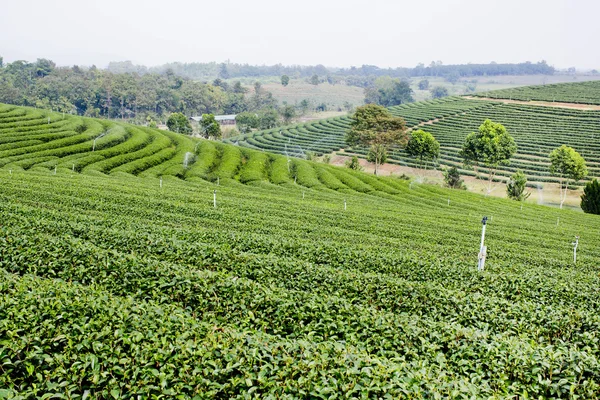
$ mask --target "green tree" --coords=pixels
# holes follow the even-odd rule
[[[388,155],[386,146],[380,143],[376,143],[371,145],[367,153],[367,161],[375,164],[375,175],[378,175],[379,170],[379,166],[383,164],[387,161]]]
[[[386,107],[389,107],[406,103],[415,101],[412,96],[413,92],[408,82],[398,80],[394,80],[390,88],[386,89],[379,89],[379,101],[378,103]]]
[[[429,162],[435,162],[439,156],[440,150],[440,144],[431,133],[426,132],[422,130],[418,130],[411,133],[411,136],[406,147],[406,152],[412,157],[418,160],[419,164],[418,168],[422,170],[427,168]]]
[[[521,171],[517,170],[511,177],[506,186],[508,198],[518,201],[523,201],[527,199],[531,194],[530,192],[525,192],[526,185],[527,179],[526,175]]]
[[[432,98],[434,99],[446,97],[449,95],[447,88],[440,86],[434,86],[430,91]]]
[[[362,171],[363,169],[364,168],[360,165],[359,158],[356,156],[352,156],[351,159],[346,161],[345,164],[347,168],[358,171]]]
[[[279,122],[279,114],[276,109],[270,109],[262,110],[259,114],[259,127],[262,129],[270,129],[279,126],[278,120]]]
[[[260,125],[260,119],[256,113],[248,112],[243,112],[236,115],[236,123],[241,133],[248,133],[253,129],[257,129]]]
[[[239,94],[244,94],[248,92],[248,89],[244,88],[241,83],[240,81],[236,81],[233,86],[233,92]]]
[[[308,99],[303,99],[300,103],[299,105],[301,110],[302,115],[305,115],[310,107],[310,103]]]
[[[493,180],[500,165],[508,165],[512,156],[516,153],[517,146],[514,140],[503,125],[499,123],[495,123],[488,119],[479,127],[478,132],[473,132],[468,135],[459,154],[463,157],[465,166],[473,166],[477,176],[478,172],[478,167],[483,166],[488,170],[488,183],[486,195],[492,191]]]
[[[457,166],[450,167],[452,168],[443,170],[443,174],[445,183],[447,187],[455,189],[461,189],[465,190],[466,188],[464,182],[461,178]]]
[[[596,178],[592,181],[587,183],[584,189],[584,192],[581,196],[581,207],[584,212],[594,214],[600,215],[600,183]]]
[[[377,174],[379,167],[387,158],[387,151],[394,146],[405,146],[407,139],[407,133],[404,119],[392,116],[387,109],[379,105],[373,104],[358,107],[352,116],[350,128],[346,135],[346,142],[351,146],[361,145],[369,148],[369,159],[375,163],[375,174]]]
[[[428,90],[429,88],[429,81],[426,79],[422,79],[418,84],[418,88],[421,90]]]
[[[294,106],[289,105],[285,105],[281,110],[281,114],[285,124],[290,124],[293,119],[296,115],[296,111]]]
[[[560,199],[560,208],[562,208],[567,196],[569,181],[571,180],[576,182],[586,177],[588,173],[585,160],[579,153],[569,146],[563,145],[552,151],[549,156],[551,164],[549,169],[551,174],[559,177]]]
[[[310,79],[310,83],[315,86],[319,84],[319,79],[318,75],[314,74]]]
[[[167,126],[169,130],[174,132],[186,134],[192,134],[192,127],[187,117],[181,113],[172,113],[169,117],[167,121]]]
[[[217,139],[221,138],[222,134],[220,124],[216,120],[214,114],[203,114],[200,122],[201,136],[207,138],[211,137]]]
[[[373,103],[389,107],[414,101],[412,89],[407,81],[396,79],[392,79],[388,77],[379,77],[374,81],[374,86],[365,88],[365,103],[368,104]]]
[[[290,79],[288,75],[282,75],[281,78],[281,83],[284,87],[289,85]]]

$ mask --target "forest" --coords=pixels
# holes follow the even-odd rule
[[[309,78],[315,75],[325,78],[329,83],[344,83],[348,85],[364,87],[370,86],[377,77],[386,76],[394,78],[406,78],[426,76],[438,76],[452,79],[458,77],[513,75],[553,75],[556,69],[548,65],[546,61],[537,62],[473,64],[445,65],[440,61],[433,61],[427,66],[421,63],[412,68],[401,67],[395,68],[382,68],[372,65],[363,65],[359,67],[340,68],[326,67],[322,65],[308,66],[295,65],[291,66],[285,66],[280,64],[268,66],[260,66],[227,62],[223,63],[212,62],[208,63],[170,63],[159,66],[149,67],[134,64],[129,61],[109,63],[108,70],[116,73],[135,72],[139,74],[154,73],[164,73],[169,70],[180,76],[198,80],[219,78],[223,79],[268,77],[285,75],[298,78]]]
[[[147,73],[141,74],[136,72],[116,73],[94,67],[57,67],[53,61],[39,58],[36,62],[16,61],[4,65],[0,64],[0,102],[23,106],[31,106],[70,114],[145,122],[151,119],[162,121],[172,112],[181,112],[187,115],[199,115],[207,113],[220,114],[235,114],[247,111],[277,109],[277,101],[258,84],[254,86],[252,93],[238,81],[230,84],[218,78],[210,83],[198,82],[178,75],[170,69],[160,73]]]

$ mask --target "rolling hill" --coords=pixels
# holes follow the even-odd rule
[[[600,147],[596,140],[600,135],[600,110],[584,110],[524,104],[518,104],[453,97],[442,99],[406,104],[389,108],[392,114],[405,118],[409,127],[423,129],[432,133],[441,144],[440,165],[445,166],[458,166],[464,175],[474,175],[474,171],[462,170],[462,161],[458,153],[467,134],[476,130],[483,121],[488,118],[505,125],[517,142],[518,150],[510,165],[502,168],[498,175],[505,179],[518,169],[523,170],[531,182],[557,182],[556,178],[550,176],[548,155],[552,149],[564,144],[574,147],[587,161],[591,176],[600,176]],[[366,148],[348,148],[343,140],[350,122],[349,117],[337,117],[318,121],[251,133],[228,139],[228,143],[236,143],[241,146],[300,157],[310,151],[318,155],[333,153],[366,157]],[[391,152],[388,162],[406,166],[414,166],[415,162],[401,149]],[[579,90],[576,83],[571,90]]]
[[[597,397],[600,392],[600,254],[600,217],[495,198],[400,180],[373,176],[297,159],[288,162],[286,157],[119,123],[51,114],[32,109],[4,106],[0,107],[0,395],[5,398],[416,398]],[[486,269],[477,271],[482,216],[488,216]],[[573,263],[573,242],[578,235],[577,263]],[[459,106],[478,110],[482,103],[468,102]]]
[[[501,99],[533,101],[560,102],[582,104],[589,104],[600,105],[600,81],[583,81],[585,82],[567,83],[563,83],[529,86],[490,91],[474,94],[474,96]]]

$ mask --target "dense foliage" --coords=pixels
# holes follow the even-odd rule
[[[462,147],[459,154],[463,158],[465,166],[474,166],[476,174],[479,167],[485,167],[488,171],[488,193],[490,192],[492,182],[498,167],[502,165],[508,165],[510,160],[517,150],[517,146],[513,138],[502,124],[486,119],[479,127],[478,131],[468,134]]]
[[[170,131],[185,134],[192,134],[192,127],[190,122],[188,118],[184,114],[180,113],[173,113],[168,117],[166,125]]]
[[[373,104],[369,104],[357,108],[351,118],[350,128],[346,136],[346,142],[351,146],[360,145],[369,147],[369,151],[367,155],[367,160],[371,162],[375,163],[375,174],[378,174],[378,166],[385,162],[387,158],[387,153],[391,148],[405,145],[407,140],[407,135],[405,122],[402,118],[393,116],[387,109],[379,105]]]
[[[526,192],[527,177],[525,175],[522,171],[518,171],[512,175],[510,179],[507,183],[506,188],[508,198],[518,201],[525,201],[531,194],[530,192]]]
[[[598,299],[600,222],[595,216],[525,204],[523,209],[513,202],[365,174],[294,159],[288,169],[287,158],[204,140],[194,143],[189,137],[111,122],[50,114],[50,125],[40,111],[4,106],[0,108],[0,313],[0,394],[4,397],[127,398],[148,397],[247,398],[325,398],[351,396],[358,398],[507,398],[597,397],[600,390],[600,303]],[[178,157],[154,165],[150,146],[168,138],[163,148],[197,152],[197,161],[184,170]],[[485,272],[476,271],[482,215],[490,216],[487,236],[488,255]],[[581,237],[577,265],[573,265],[571,242],[576,234]],[[109,125],[112,130],[96,142],[96,152],[91,152],[92,140]],[[219,206],[214,209],[211,196],[216,188]],[[155,177],[160,165],[163,187]]]
[[[442,170],[444,178],[445,185],[449,188],[456,189],[466,189],[463,179],[461,179],[460,173],[457,167],[454,166],[449,168],[445,168]]]
[[[56,67],[53,62],[45,59],[39,59],[35,62],[15,61],[0,68],[0,102],[46,109],[62,112],[88,116],[127,119],[143,122],[148,115],[163,122],[171,112],[180,112],[188,116],[206,113],[223,114],[234,114],[245,111],[276,107],[277,103],[269,92],[262,91],[247,96],[241,84],[229,85],[218,79],[211,84],[194,81],[177,75],[171,70],[167,70],[160,74],[155,73],[143,74],[136,72],[121,72],[115,73],[94,67],[86,68],[76,66],[70,67]]]
[[[285,75],[292,77],[310,78],[314,75],[326,77],[359,86],[368,86],[376,77],[387,76],[397,78],[404,78],[426,76],[437,76],[444,77],[456,75],[461,77],[480,76],[513,75],[533,75],[538,74],[551,75],[556,71],[544,61],[539,62],[475,64],[445,65],[440,61],[432,62],[428,65],[420,64],[413,68],[382,68],[372,65],[363,65],[359,67],[341,68],[329,68],[322,65],[308,66],[284,66],[280,64],[268,66],[260,66],[232,63],[171,63],[156,67],[148,68],[144,66],[134,65],[130,62],[113,62],[109,64],[108,70],[117,73],[162,73],[172,69],[176,74],[192,79],[208,80],[225,75],[229,78],[279,77]]]
[[[581,207],[584,212],[587,213],[600,215],[600,183],[596,178],[590,182],[588,182],[584,188],[584,192],[581,197]]]
[[[549,172],[558,177],[560,186],[561,196],[560,208],[566,199],[570,181],[576,182],[584,178],[588,175],[588,169],[584,158],[574,149],[566,145],[563,145],[553,150],[549,155],[550,163]]]
[[[408,155],[418,160],[419,168],[427,168],[427,164],[430,162],[435,162],[439,156],[440,148],[439,142],[428,132],[419,129],[410,133],[410,138],[405,149]]]
[[[368,104],[375,103],[387,107],[395,106],[401,104],[414,102],[413,92],[408,82],[395,79],[388,83],[390,84],[381,85],[377,85],[377,80],[374,86],[365,89],[365,103]]]

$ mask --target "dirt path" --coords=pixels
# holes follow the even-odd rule
[[[573,109],[584,110],[600,110],[600,105],[581,104],[575,103],[554,102],[540,101],[527,101],[504,99],[499,99],[483,97],[465,96],[463,97],[471,100],[490,101],[499,102],[506,104],[515,104],[532,105],[550,107]]]

